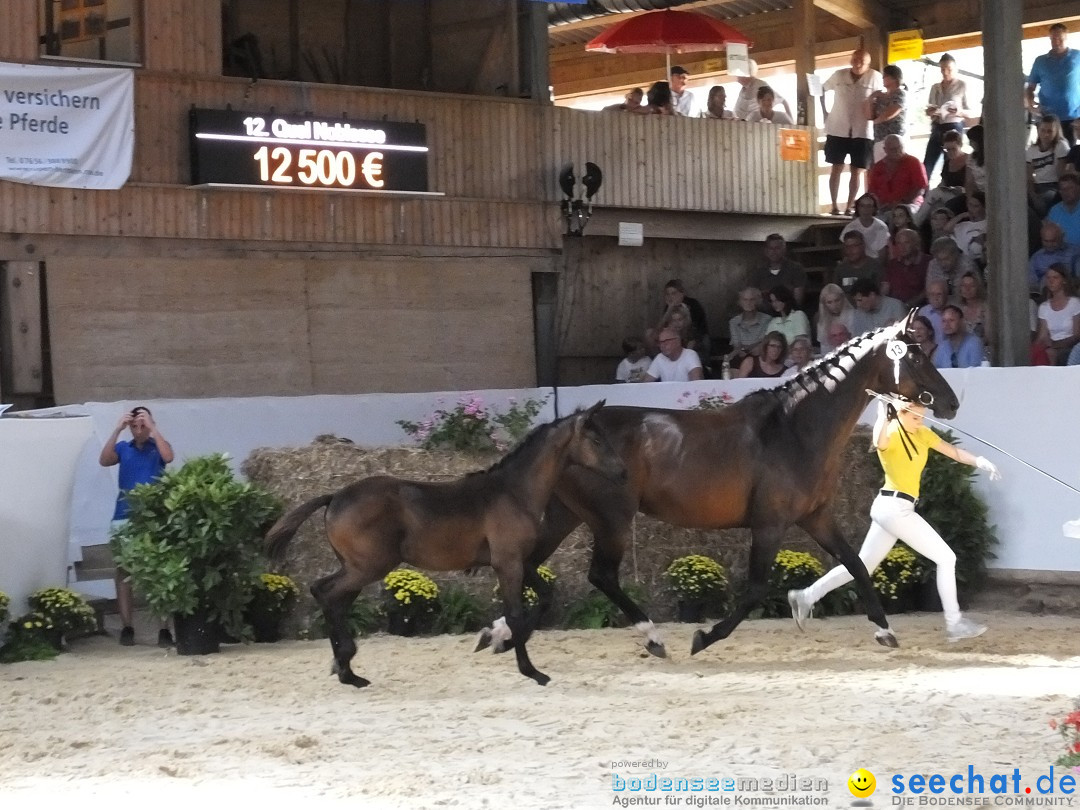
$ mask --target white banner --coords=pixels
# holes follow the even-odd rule
[[[127,180],[131,169],[134,138],[133,73],[130,69],[62,67],[0,63],[0,179],[23,183],[62,187],[105,189],[119,189]]]

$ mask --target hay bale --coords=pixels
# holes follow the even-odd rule
[[[379,473],[415,480],[450,480],[492,464],[497,456],[425,451],[413,448],[364,448],[333,436],[320,436],[308,446],[296,448],[260,448],[253,451],[240,468],[247,478],[279,496],[289,509],[308,499],[334,491],[353,481]],[[657,622],[673,619],[675,601],[662,574],[672,559],[686,554],[699,553],[715,557],[727,567],[736,583],[745,576],[750,533],[744,529],[709,531],[682,529],[639,514],[635,521],[621,571],[623,582],[636,582],[646,594],[646,609]],[[844,450],[843,471],[835,504],[835,514],[849,542],[857,548],[869,525],[869,507],[882,476],[874,455],[867,452],[869,431],[860,428]],[[290,545],[282,569],[301,584],[302,596],[297,612],[300,627],[308,627],[316,607],[306,589],[313,580],[337,570],[338,564],[325,537],[322,520],[316,516],[304,524]],[[582,526],[568,537],[547,564],[557,573],[556,614],[564,613],[566,607],[594,590],[587,580],[591,534]],[[486,601],[491,598],[495,580],[489,568],[477,574],[432,573],[439,586],[458,584]],[[784,539],[784,547],[812,552],[828,566],[834,564],[804,532],[792,528]],[[377,592],[377,583],[368,592]]]

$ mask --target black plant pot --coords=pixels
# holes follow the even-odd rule
[[[417,635],[419,629],[417,620],[400,612],[390,611],[388,614],[388,633],[395,635],[409,637]]]
[[[922,583],[918,592],[917,609],[923,612],[942,612],[943,608],[938,592],[935,578],[931,578],[929,581]]]
[[[676,613],[677,621],[685,623],[700,623],[704,621],[705,607],[705,602],[695,601],[678,600]]]
[[[175,633],[176,652],[181,655],[202,655],[220,652],[220,643],[221,633],[218,622],[209,620],[207,610],[196,610],[193,614],[189,615],[174,614],[173,618]]]
[[[282,640],[281,627],[282,615],[260,611],[245,615],[245,619],[252,629],[253,640],[257,643],[272,643]]]

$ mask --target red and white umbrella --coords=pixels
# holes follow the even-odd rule
[[[610,53],[664,53],[667,58],[667,71],[670,76],[671,54],[722,50],[728,43],[751,45],[752,41],[731,25],[701,13],[666,9],[634,16],[613,25],[585,45],[587,51]]]

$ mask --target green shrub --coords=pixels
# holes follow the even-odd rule
[[[9,615],[10,597],[0,590],[0,627],[7,621]]]
[[[777,555],[770,572],[766,597],[760,608],[752,611],[751,615],[763,618],[790,617],[791,613],[786,594],[789,590],[806,588],[824,574],[825,570],[821,562],[809,553],[786,550],[781,550]]]
[[[162,617],[171,614],[189,615],[205,609],[229,635],[240,636],[244,631],[243,612],[251,597],[259,573],[265,565],[261,558],[261,532],[280,511],[280,504],[273,496],[252,484],[236,481],[223,454],[193,458],[177,469],[169,471],[153,483],[138,485],[128,495],[129,519],[111,538],[115,563],[130,575],[135,590],[146,598],[152,612]]]
[[[64,637],[71,638],[96,632],[97,624],[95,613],[82,596],[66,588],[51,587],[37,590],[27,600],[32,610],[48,618],[52,624]]]
[[[678,599],[690,602],[722,602],[726,594],[728,586],[728,577],[724,566],[712,558],[702,555],[688,555],[675,559],[670,563],[665,572],[671,587]]]
[[[478,631],[486,624],[489,611],[479,598],[473,595],[463,588],[456,586],[450,586],[443,589],[440,594],[431,631],[437,634],[460,634]]]
[[[361,595],[354,602],[350,607],[347,622],[350,635],[354,638],[367,636],[377,631],[381,628],[384,615],[378,603],[371,598]],[[330,632],[324,616],[320,610],[317,619],[313,624],[314,632],[309,635],[313,638],[326,638]]]
[[[605,627],[620,627],[627,623],[624,613],[602,593],[595,591],[571,603],[567,608],[563,625],[568,629],[597,629]],[[644,608],[646,600],[644,589],[635,583],[623,584],[623,591],[634,601]]]
[[[56,657],[60,651],[57,641],[58,630],[54,626],[50,618],[38,612],[34,611],[11,621],[6,631],[5,642],[0,649],[0,663],[14,663],[22,661],[49,660]]]

